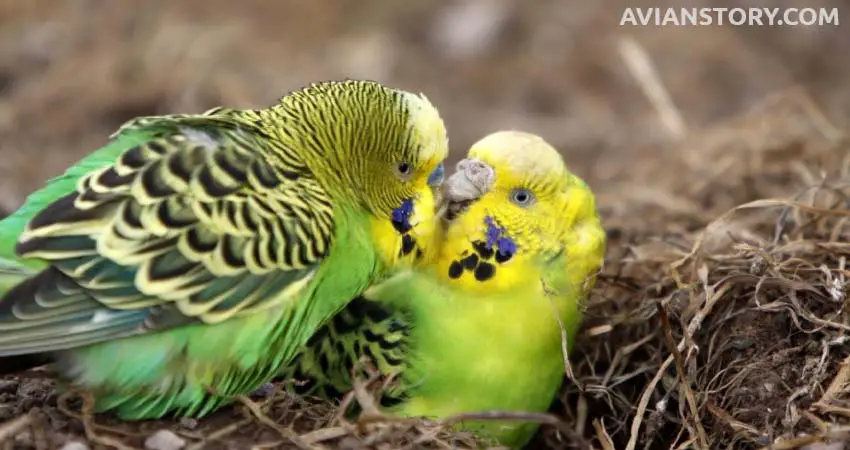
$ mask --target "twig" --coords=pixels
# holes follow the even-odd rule
[[[653,392],[669,366],[673,361],[673,355],[667,357],[658,370],[652,380],[648,383],[641,396],[636,413],[631,425],[629,440],[627,444],[626,450],[634,450],[636,447],[641,425],[644,418],[649,401]],[[715,305],[731,287],[731,284],[724,284],[720,289],[716,289],[710,296],[706,289],[707,299],[702,309],[693,317],[687,328],[686,333],[691,336],[699,329],[703,320],[708,316]],[[684,350],[687,340],[683,338],[679,343],[677,348],[680,352]],[[697,246],[691,253],[695,255]],[[684,261],[685,258],[676,262]],[[676,273],[674,269],[672,273]]]
[[[0,443],[4,442],[8,439],[14,438],[21,431],[33,423],[33,418],[31,414],[27,414],[3,423],[0,427]]]
[[[134,448],[123,443],[109,436],[102,436],[96,433],[94,429],[103,428],[113,431],[113,429],[97,425],[93,420],[94,398],[90,392],[83,390],[72,390],[60,396],[57,400],[57,408],[64,414],[81,421],[87,441],[88,440],[92,442],[122,450],[133,450]],[[68,398],[75,393],[79,394],[83,400],[82,411],[78,414],[73,412],[67,405]],[[121,433],[125,435],[132,435],[128,433]]]
[[[723,422],[739,436],[741,431],[746,432],[750,436],[742,436],[752,442],[763,435],[753,426],[737,420],[726,411],[709,402],[706,406],[709,412],[718,420]]]
[[[837,427],[826,433],[800,437],[783,441],[776,441],[767,446],[762,447],[758,450],[787,450],[796,449],[805,445],[822,442],[828,440],[842,440],[850,437],[850,427]]]
[[[546,287],[545,282],[541,279],[541,285],[550,302],[555,317],[558,323],[560,331],[562,357],[564,365],[565,376],[576,385],[580,392],[584,392],[584,388],[580,382],[579,383],[575,376],[569,359],[569,345],[567,332],[564,324],[552,295],[554,293]]]
[[[823,409],[828,406],[832,399],[840,392],[844,390],[850,380],[850,357],[846,357],[840,364],[840,367],[838,372],[820,398],[816,403],[812,405],[812,408]]]
[[[373,374],[368,380],[364,382],[357,375],[362,360],[353,366],[351,376],[353,388],[354,396],[360,406],[362,411],[358,420],[358,425],[362,421],[369,421],[375,418],[384,418],[384,415],[377,406],[374,397],[367,391],[367,386],[380,377],[379,373]]]
[[[298,435],[291,430],[276,423],[265,414],[259,404],[243,395],[233,397],[248,409],[253,416],[261,423],[275,430],[285,439],[290,440],[293,444],[299,448],[309,450],[322,450],[324,447],[308,443],[301,440]]]
[[[339,438],[348,435],[350,432],[349,427],[339,426],[319,429],[301,435],[300,437],[301,441],[310,444],[322,442]]]
[[[597,438],[602,446],[603,450],[615,450],[615,445],[614,447],[613,441],[610,436],[605,429],[604,425],[602,424],[601,419],[598,418],[593,420],[592,424],[596,432]]]
[[[491,410],[489,411],[463,413],[447,417],[437,422],[446,425],[452,425],[464,421],[516,421],[535,422],[544,424],[560,426],[564,425],[563,421],[551,414],[545,413],[508,411]]]
[[[186,450],[200,450],[205,447],[209,443],[218,440],[228,435],[238,431],[241,428],[251,423],[253,419],[247,418],[231,424],[207,435],[203,440],[195,443],[187,447]]]
[[[668,92],[664,86],[647,53],[641,45],[631,36],[623,36],[618,42],[618,50],[628,69],[638,82],[644,93],[653,105],[662,122],[673,136],[678,139],[684,136],[687,132],[685,123],[680,113],[674,104]]]
[[[703,449],[708,449],[708,441],[706,433],[700,419],[698,408],[695,397],[686,373],[684,362],[673,338],[668,316],[666,308],[657,302],[656,307],[661,318],[664,337],[669,350],[674,358],[675,364],[690,411],[693,420],[697,431],[699,441]]]

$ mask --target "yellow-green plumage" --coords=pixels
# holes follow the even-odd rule
[[[7,257],[13,245],[20,261],[44,269],[7,292],[0,302],[0,357],[48,353],[56,362],[58,371],[73,384],[94,391],[99,411],[114,409],[123,418],[153,418],[171,412],[183,415],[204,415],[227,401],[226,396],[248,393],[270,379],[320,325],[375,280],[383,277],[400,262],[403,239],[416,241],[418,230],[411,225],[433,216],[433,197],[428,180],[447,154],[445,130],[437,112],[425,98],[370,82],[349,81],[316,84],[286,96],[276,106],[257,110],[214,109],[203,114],[140,118],[126,124],[114,135],[111,143],[80,163],[85,169],[73,168],[30,197],[19,211],[0,223],[0,256]]]
[[[445,182],[447,202],[475,197],[474,203],[435,235],[434,258],[373,288],[352,303],[311,340],[294,363],[286,368],[286,377],[309,381],[297,391],[327,396],[350,389],[349,368],[363,354],[385,374],[400,371],[400,383],[390,391],[389,401],[384,402],[394,415],[444,417],[461,413],[500,410],[543,412],[550,406],[564,377],[561,325],[571,347],[581,320],[581,306],[602,263],[606,237],[598,216],[592,192],[582,180],[568,171],[559,153],[537,136],[516,132],[500,132],[487,136],[474,145],[456,173]],[[483,422],[462,425],[515,448],[527,442],[538,427],[534,424]],[[463,198],[456,196],[471,192],[475,195]],[[478,176],[490,170],[489,178]]]

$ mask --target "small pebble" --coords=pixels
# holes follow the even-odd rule
[[[14,393],[17,391],[19,383],[18,380],[0,380],[0,393]]]
[[[198,425],[198,420],[190,417],[183,417],[179,419],[179,424],[183,427],[190,430],[195,429]]]
[[[266,383],[251,394],[252,397],[267,397],[275,392],[275,385],[272,383]]]
[[[819,443],[815,443],[806,445],[800,448],[800,450],[845,450],[846,446],[844,442],[834,442],[829,444]]]
[[[90,450],[90,447],[84,443],[77,441],[72,441],[63,445],[60,450]]]
[[[144,444],[146,449],[151,450],[179,450],[186,446],[186,441],[169,430],[164,429],[157,431],[157,432],[146,439]]]

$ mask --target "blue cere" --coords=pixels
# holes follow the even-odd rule
[[[444,179],[444,164],[441,162],[432,172],[429,176],[428,181],[429,186],[435,187],[439,186],[443,183]]]

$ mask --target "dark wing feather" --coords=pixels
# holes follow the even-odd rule
[[[281,378],[292,381],[287,390],[300,395],[314,396],[327,399],[338,399],[352,388],[351,374],[355,364],[363,358],[385,376],[403,371],[406,360],[409,331],[407,316],[392,305],[358,296],[314,334],[293,360],[280,373]],[[389,407],[403,400],[404,392],[390,388],[381,398],[382,406]],[[368,376],[364,367],[357,375],[364,378]]]
[[[222,116],[176,116],[139,120],[134,124],[154,137],[123,152],[113,164],[82,177],[76,191],[57,200],[35,215],[20,238],[16,250],[21,257],[43,259],[51,266],[6,294],[0,301],[0,356],[68,348],[193,322],[216,323],[238,314],[285,301],[306,284],[330,248],[334,226],[332,201],[296,153],[276,144],[258,129]]]

